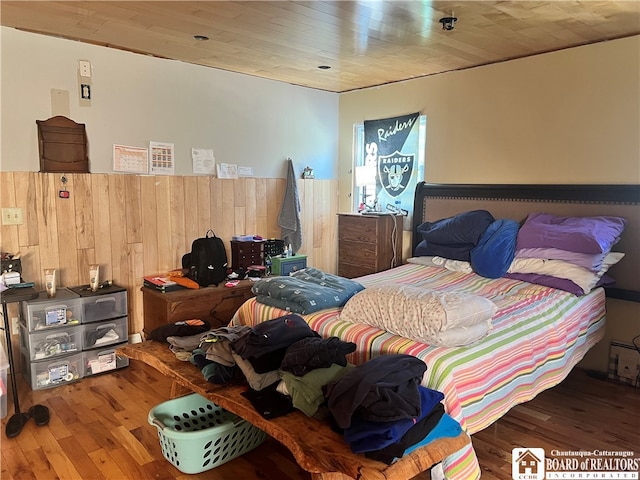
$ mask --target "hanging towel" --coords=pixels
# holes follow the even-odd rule
[[[287,181],[285,193],[282,206],[278,218],[278,223],[282,230],[282,235],[285,245],[291,244],[293,253],[298,252],[302,244],[302,228],[300,216],[300,205],[297,185],[297,181],[292,161],[289,157],[287,160]]]

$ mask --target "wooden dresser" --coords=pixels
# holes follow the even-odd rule
[[[402,261],[402,217],[391,215],[376,215],[346,214],[340,213],[338,217],[338,275],[348,278],[353,278],[385,270],[400,265]]]
[[[253,282],[249,280],[243,280],[237,286],[229,288],[222,283],[218,287],[213,286],[197,289],[186,289],[168,292],[164,293],[147,287],[142,287],[144,316],[144,331],[147,335],[156,328],[167,323],[191,319],[199,319],[208,321],[212,328],[227,325],[235,312],[245,301],[253,296],[251,289]]]

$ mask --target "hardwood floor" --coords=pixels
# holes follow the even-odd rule
[[[37,427],[32,419],[17,438],[7,439],[4,425],[13,411],[13,400],[9,394],[8,414],[2,422],[0,478],[4,480],[41,479],[106,479],[110,480],[129,479],[288,480],[308,480],[311,476],[299,468],[287,450],[272,439],[241,457],[209,471],[193,475],[183,474],[163,458],[155,428],[146,423],[149,409],[169,398],[171,382],[153,369],[139,362],[132,361],[128,368],[49,390],[31,391],[22,378],[18,377],[21,410],[25,411],[35,403],[44,403],[52,410],[49,426]],[[511,449],[515,447],[538,447],[547,449],[570,450],[618,449],[636,451],[637,457],[640,449],[640,389],[589,377],[583,371],[575,370],[562,384],[541,394],[532,401],[514,408],[496,424],[472,437],[483,472],[482,479],[511,479]],[[430,475],[423,474],[415,479],[428,480]]]

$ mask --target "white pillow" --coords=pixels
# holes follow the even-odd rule
[[[608,270],[612,266],[617,263],[624,257],[625,253],[615,252],[610,252],[605,257],[599,271],[595,273],[587,269],[565,261],[559,260],[552,260],[536,258],[515,258],[507,272],[510,273],[526,273],[547,275],[570,280],[580,287],[585,294],[592,290],[600,279]]]
[[[444,268],[451,271],[456,271],[465,273],[469,273],[473,272],[470,262],[450,259],[437,256],[422,256],[418,257],[412,257],[407,260],[407,262],[421,265]]]

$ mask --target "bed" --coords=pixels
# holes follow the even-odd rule
[[[603,338],[606,318],[605,296],[632,301],[640,301],[640,282],[636,277],[639,255],[633,240],[640,237],[640,185],[615,186],[609,185],[435,185],[422,182],[415,189],[412,253],[421,240],[417,228],[426,221],[430,222],[478,209],[486,209],[497,219],[509,219],[521,222],[532,212],[546,212],[558,215],[588,216],[603,215],[625,217],[627,221],[624,232],[615,249],[625,253],[624,260],[613,266],[608,273],[617,280],[614,288],[596,288],[581,296],[546,286],[503,277],[495,279],[482,277],[472,272],[453,271],[415,259],[393,269],[355,279],[368,290],[383,285],[407,285],[443,292],[463,291],[476,296],[490,299],[497,307],[489,333],[480,340],[465,347],[436,346],[413,340],[373,326],[342,320],[340,308],[329,308],[303,316],[312,329],[324,337],[336,336],[357,345],[357,349],[348,359],[357,365],[377,355],[396,353],[410,354],[423,360],[428,367],[422,384],[445,393],[445,409],[471,436],[495,422],[515,405],[531,400],[539,393],[560,383],[591,347]],[[470,446],[443,461],[445,478],[466,480],[480,477],[480,470],[474,448]],[[255,298],[243,303],[231,323],[251,325],[287,314],[285,310],[258,303]]]

